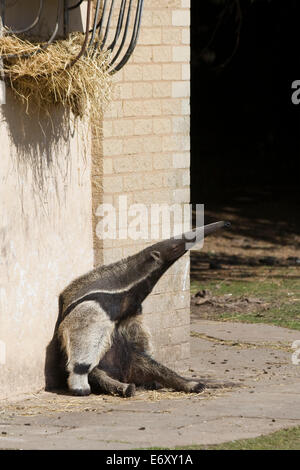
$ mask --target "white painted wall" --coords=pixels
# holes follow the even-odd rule
[[[27,116],[23,108],[7,90],[7,104],[1,106],[0,115],[0,340],[7,350],[5,364],[0,359],[0,398],[12,393],[24,392],[44,386],[44,371],[45,349],[52,335],[58,311],[57,306],[58,294],[72,279],[93,267],[93,245],[91,220],[90,145],[87,131],[82,125],[73,134],[68,121],[63,117],[62,110],[57,108],[51,113],[52,123],[37,115]]]

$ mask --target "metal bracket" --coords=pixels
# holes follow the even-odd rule
[[[137,0],[134,8],[133,5],[133,0],[122,0],[116,8],[116,0],[97,0],[94,4],[94,10],[92,13],[93,7],[92,0],[87,0],[87,8],[85,32],[85,38],[80,52],[75,58],[71,60],[67,67],[72,67],[83,54],[91,54],[98,57],[104,50],[112,52],[112,57],[109,65],[110,73],[113,74],[120,70],[127,63],[135,48],[138,40],[140,29],[144,0]],[[61,21],[63,22],[63,28],[64,38],[70,33],[70,12],[80,7],[84,0],[81,0],[72,5],[70,0],[57,0],[57,10],[56,19],[52,34],[47,42],[42,46],[38,53],[43,52],[56,39]],[[39,4],[33,20],[26,28],[16,30],[6,26],[5,21],[5,16],[7,5],[6,0],[0,0],[0,11],[3,27],[5,26],[6,30],[5,34],[17,34],[26,33],[34,28],[40,21],[45,4],[45,0],[39,0]],[[111,29],[111,22],[113,15],[119,7],[118,18],[112,42],[105,48]],[[17,57],[16,55],[12,54],[5,57],[9,58]],[[129,37],[129,31],[132,27],[131,37]],[[32,54],[26,54],[21,57],[27,57]],[[125,46],[128,37],[129,44]],[[133,11],[135,7],[135,16]]]

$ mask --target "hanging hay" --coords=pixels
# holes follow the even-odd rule
[[[110,100],[111,94],[111,76],[108,71],[108,64],[111,55],[107,52],[103,52],[93,57],[91,53],[82,56],[73,66],[69,67],[70,62],[79,54],[84,40],[84,33],[73,33],[65,40],[58,40],[45,49],[41,51],[43,44],[39,42],[34,42],[11,35],[0,38],[0,54],[3,58],[6,79],[14,92],[27,106],[28,113],[30,102],[47,111],[51,104],[60,104],[71,109],[74,115],[81,118],[88,113],[92,119],[99,116]],[[28,57],[9,58],[9,54],[28,54]]]

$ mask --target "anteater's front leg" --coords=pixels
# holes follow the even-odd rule
[[[134,396],[135,392],[135,385],[133,384],[123,383],[110,377],[105,371],[95,367],[89,374],[88,378],[91,389],[93,393],[105,393],[127,397]]]
[[[114,327],[113,323],[97,303],[93,301],[86,301],[76,306],[65,318],[61,323],[58,329],[58,337],[65,352],[67,360],[66,368],[68,375],[68,387],[72,394],[77,395],[87,395],[91,392],[88,380],[89,374],[99,362],[111,345],[111,339]]]
[[[189,380],[182,377],[167,367],[161,364],[145,353],[134,353],[132,359],[131,375],[128,379],[129,381],[138,384],[147,384],[155,381],[168,388],[171,388],[177,391],[201,393],[205,387],[204,383]]]

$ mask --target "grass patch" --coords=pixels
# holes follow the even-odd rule
[[[268,435],[255,438],[232,441],[217,445],[205,446],[201,445],[179,446],[171,448],[152,447],[151,450],[300,450],[300,427],[295,427],[293,428],[281,430]]]
[[[204,289],[209,290],[214,297],[221,297],[230,294],[233,301],[243,297],[253,297],[258,298],[266,304],[257,310],[257,308],[252,311],[250,307],[246,312],[223,309],[215,309],[210,308],[209,316],[205,317],[213,320],[228,321],[234,321],[252,323],[263,323],[300,330],[300,283],[298,279],[286,277],[272,279],[263,277],[252,279],[250,280],[238,279],[230,280],[217,280],[202,282],[191,279],[191,293],[194,294],[198,291]]]

